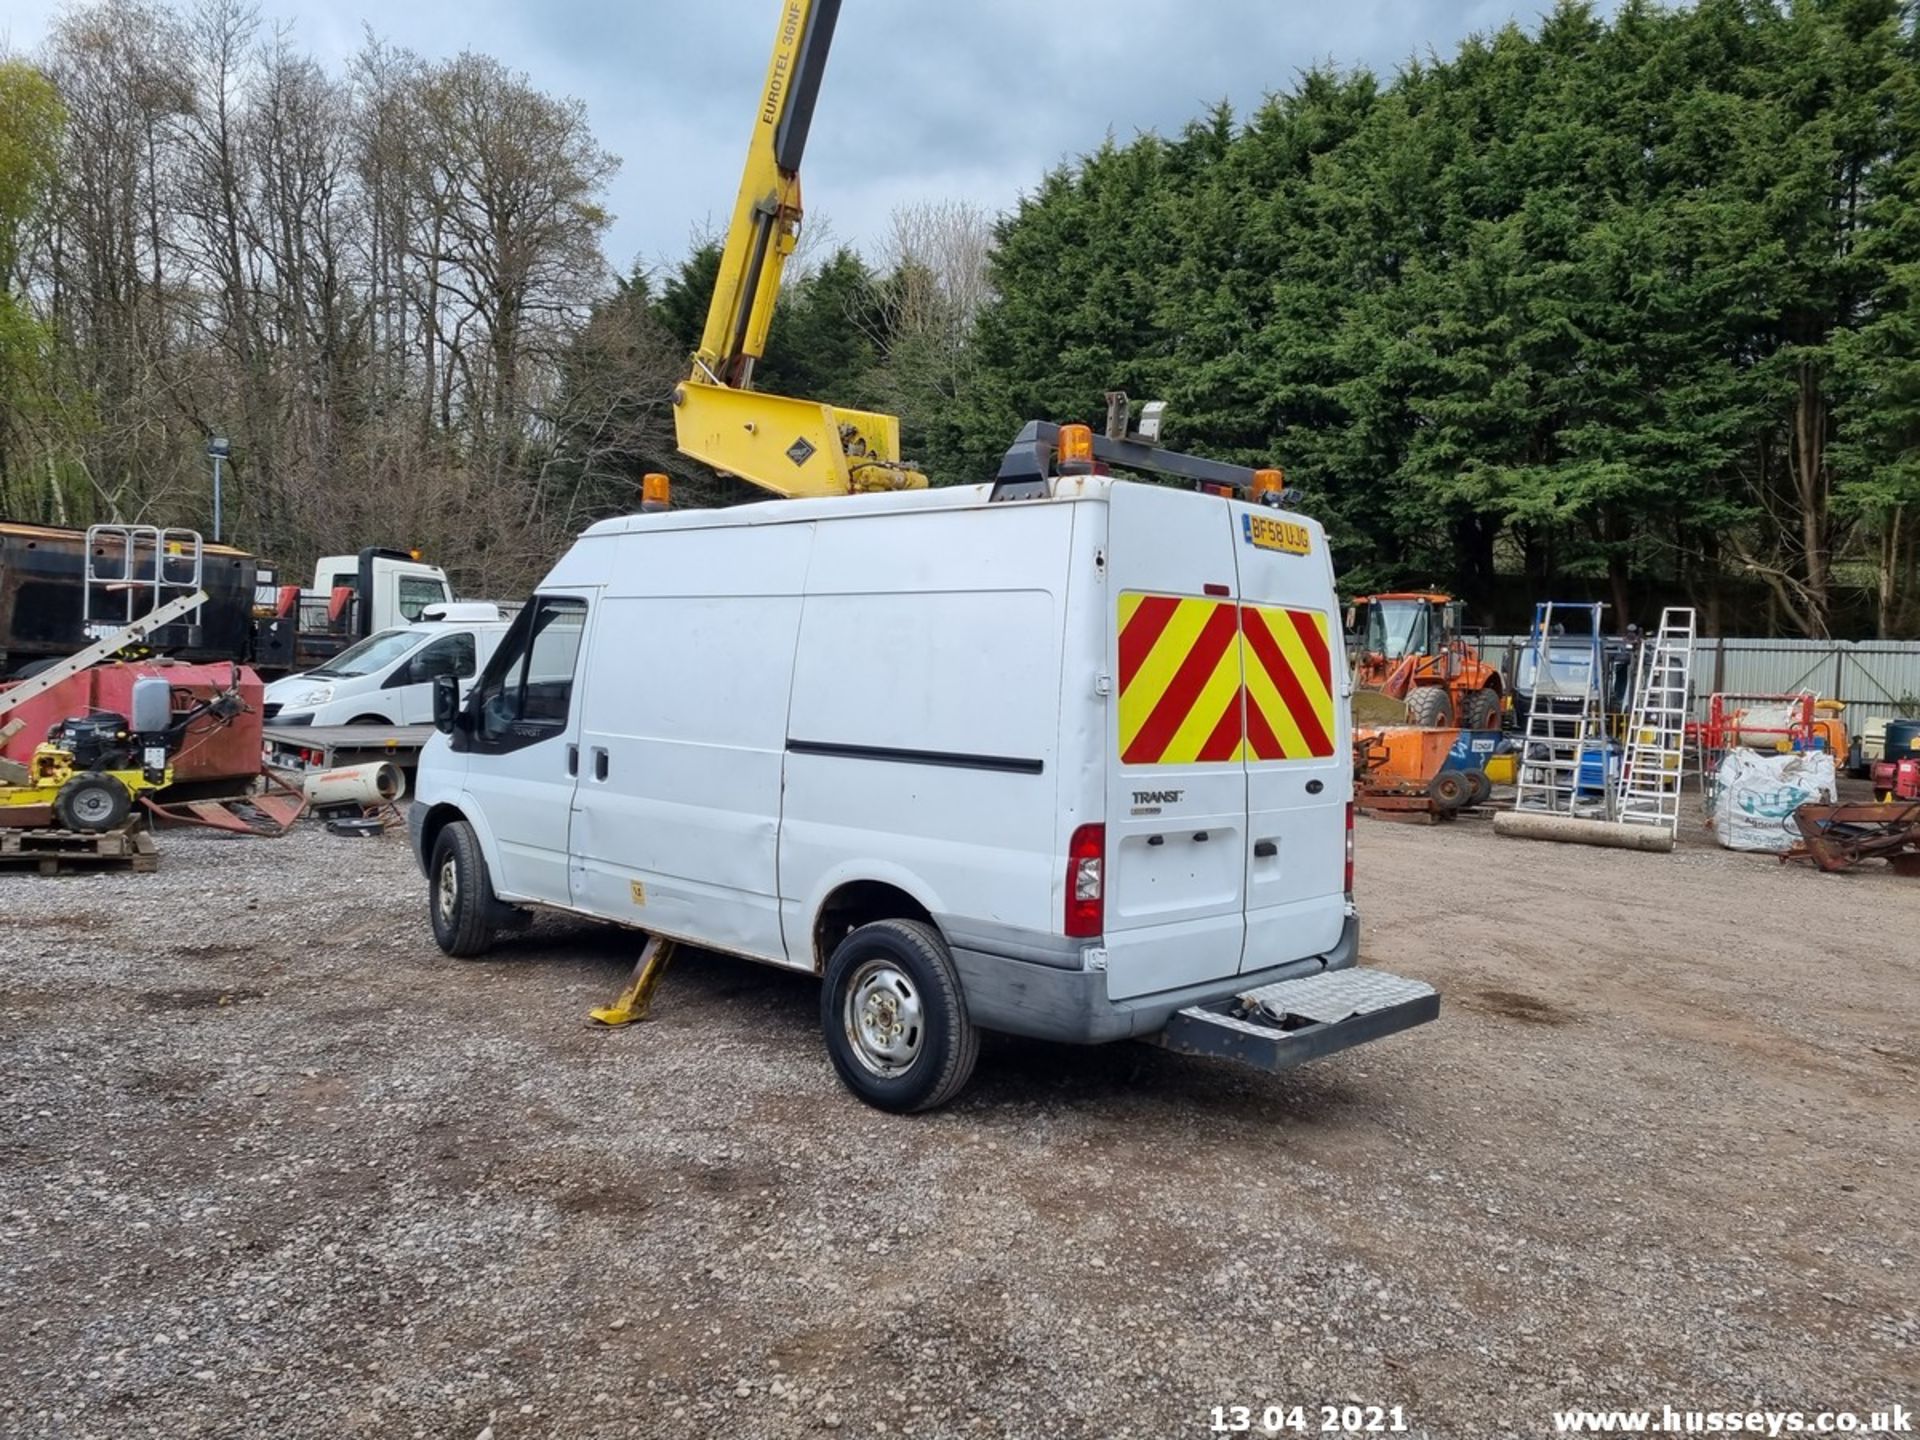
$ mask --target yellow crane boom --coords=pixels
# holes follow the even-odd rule
[[[676,437],[680,452],[780,495],[807,496],[925,487],[927,478],[901,461],[898,417],[752,391],[753,365],[763,354],[786,261],[796,246],[802,215],[799,168],[841,0],[783,0],[775,43],[703,334],[688,378],[674,390]]]

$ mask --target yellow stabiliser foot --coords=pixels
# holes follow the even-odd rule
[[[672,954],[673,942],[657,937],[649,937],[629,979],[619,995],[610,1006],[595,1009],[590,1012],[590,1019],[597,1024],[610,1027],[624,1026],[647,1018],[652,996]]]

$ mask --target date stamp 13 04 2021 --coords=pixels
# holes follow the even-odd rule
[[[1252,1435],[1256,1436],[1404,1434],[1412,1432],[1403,1407],[1396,1405],[1357,1404],[1302,1404],[1268,1403],[1255,1406],[1231,1404],[1213,1406],[1208,1413],[1207,1432],[1218,1435]]]

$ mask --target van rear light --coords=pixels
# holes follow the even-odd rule
[[[1355,821],[1355,803],[1351,801],[1346,804],[1345,825],[1345,851],[1344,890],[1349,897],[1353,894],[1355,874],[1354,825]]]
[[[1078,827],[1071,835],[1066,873],[1065,934],[1072,939],[1098,937],[1104,929],[1104,824],[1089,824]]]

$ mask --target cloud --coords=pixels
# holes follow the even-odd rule
[[[1244,113],[1311,65],[1327,63],[1391,73],[1410,57],[1449,53],[1464,36],[1516,20],[1533,26],[1549,0],[1343,0],[1337,4],[1266,0],[844,0],[803,172],[808,209],[843,241],[869,248],[886,232],[888,211],[905,200],[952,197],[1004,209],[1052,167],[1094,147],[1110,132],[1123,141],[1142,131],[1173,132],[1222,98]],[[391,42],[432,58],[477,49],[525,71],[541,89],[582,99],[601,143],[624,161],[607,197],[616,218],[606,247],[612,264],[672,262],[696,230],[721,225],[729,213],[778,12],[771,0],[710,0],[696,6],[653,0],[554,0],[537,6],[488,0],[425,0],[379,9],[331,0],[261,0],[263,19],[291,25],[295,41],[335,67],[360,47],[364,24]],[[14,0],[0,41],[28,54],[43,42],[58,7],[46,0]]]

